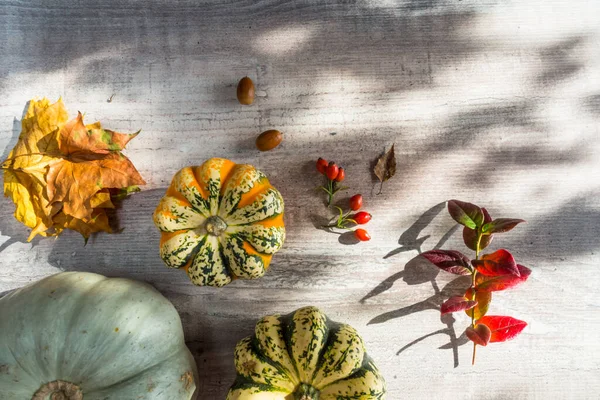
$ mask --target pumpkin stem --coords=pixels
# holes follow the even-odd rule
[[[70,382],[58,380],[43,384],[33,396],[31,400],[83,400],[83,392],[78,386]]]
[[[215,236],[219,236],[227,229],[227,225],[223,219],[218,216],[211,216],[206,220],[205,227],[208,233]]]
[[[296,389],[293,394],[294,394],[294,400],[319,400],[319,391],[312,386],[304,383],[301,383]]]

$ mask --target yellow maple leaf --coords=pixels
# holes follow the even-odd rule
[[[43,195],[45,186],[45,177],[48,165],[55,160],[50,154],[54,154],[59,150],[55,137],[61,126],[69,119],[62,100],[50,105],[49,100],[45,98],[39,101],[30,101],[22,122],[22,130],[17,143],[2,166],[4,170],[4,194],[11,197],[16,205],[15,218],[27,226],[42,234],[52,226],[51,216],[57,212],[58,205],[52,207],[46,196]]]
[[[87,239],[91,233],[100,231],[111,232],[105,208],[113,208],[109,189],[130,193],[133,186],[145,183],[131,162],[121,152],[127,143],[138,134],[122,134],[102,129],[99,122],[85,126],[80,112],[74,120],[68,121],[68,114],[61,99],[52,105],[46,98],[38,101],[31,100],[22,122],[22,131],[17,143],[2,166],[4,170],[4,194],[16,203],[15,218],[32,229],[28,241],[38,234],[45,236],[60,234],[65,228],[78,231]]]

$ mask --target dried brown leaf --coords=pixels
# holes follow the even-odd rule
[[[394,143],[389,150],[383,155],[378,159],[377,163],[374,168],[374,173],[380,181],[382,183],[393,177],[396,171],[396,162],[394,150]]]

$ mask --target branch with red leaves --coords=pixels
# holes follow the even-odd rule
[[[511,288],[527,280],[531,270],[517,263],[511,253],[504,249],[480,256],[480,252],[490,244],[495,234],[507,232],[525,220],[506,218],[492,219],[487,210],[470,203],[450,199],[448,203],[448,210],[452,218],[463,226],[463,237],[465,245],[475,252],[475,259],[470,258],[456,250],[434,250],[425,252],[421,255],[444,271],[458,275],[472,275],[472,284],[463,296],[451,297],[441,305],[441,314],[463,311],[471,318],[471,324],[466,330],[466,336],[474,343],[472,363],[475,364],[476,345],[485,346],[489,343],[506,341],[514,338],[526,327],[527,323],[511,317],[486,315],[492,298],[492,292],[500,291]]]

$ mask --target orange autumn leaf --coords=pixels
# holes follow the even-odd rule
[[[121,152],[129,141],[138,134],[122,134],[102,129],[100,122],[84,126],[82,113],[70,121],[61,99],[52,105],[47,99],[31,100],[22,122],[22,131],[18,141],[8,158],[2,165],[4,172],[4,192],[16,205],[15,218],[32,229],[29,241],[38,234],[45,236],[58,235],[66,228],[80,232],[87,239],[91,233],[100,231],[111,232],[105,208],[113,208],[110,191],[129,193],[135,191],[134,186],[145,183],[131,162]]]
[[[145,183],[132,163],[120,151],[136,134],[129,135],[103,130],[98,124],[94,124],[93,129],[89,129],[83,123],[83,118],[80,112],[75,119],[68,122],[60,131],[58,135],[58,147],[61,154],[61,160],[50,165],[47,176],[47,192],[51,203],[58,202],[63,202],[63,209],[66,214],[80,219],[89,218],[92,213],[92,208],[89,202],[96,192],[105,188],[121,188],[140,185]]]
[[[112,233],[108,217],[104,209],[94,209],[91,218],[84,220],[73,217],[61,212],[54,217],[56,234],[59,234],[62,230],[67,229],[74,230],[82,234],[87,239],[91,234],[91,233],[103,231],[108,233]]]
[[[84,125],[82,113],[78,113],[77,117],[67,123],[60,131],[58,145],[61,152],[66,155],[72,155],[89,153],[106,154],[123,150],[128,142],[136,136],[139,132],[131,134],[124,134],[102,129],[99,122],[92,124]]]

